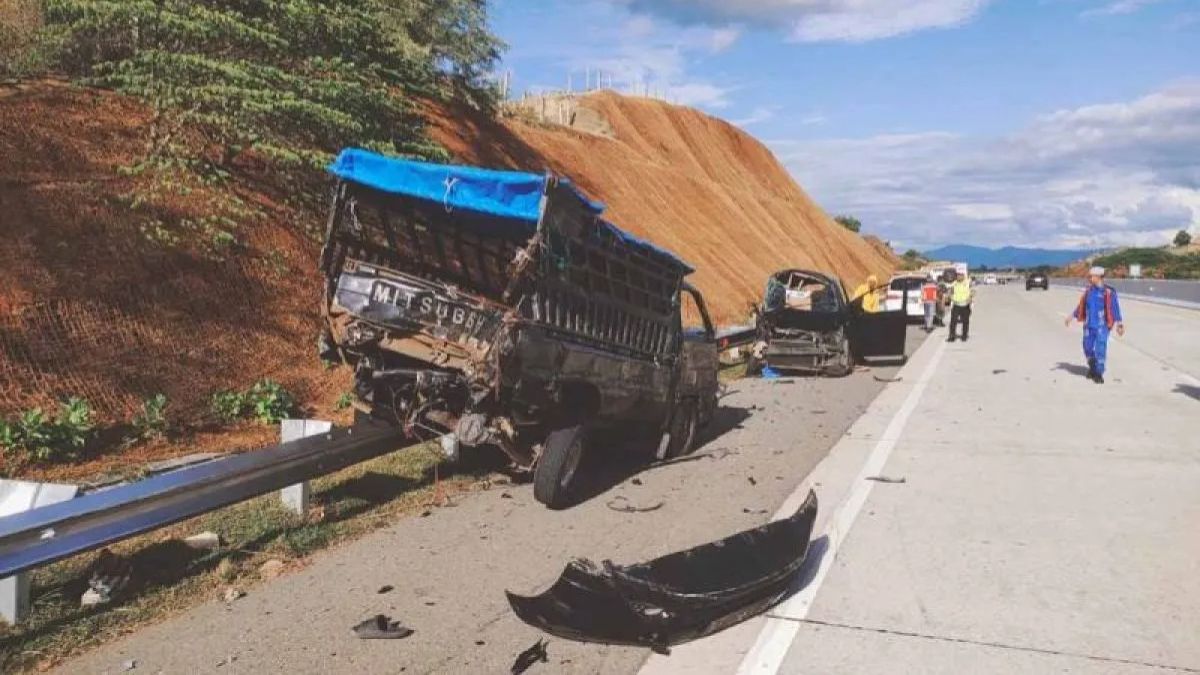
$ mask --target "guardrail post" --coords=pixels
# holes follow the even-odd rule
[[[0,480],[0,516],[12,515],[37,507],[44,506],[74,498],[78,490],[77,486],[70,485],[10,480]],[[30,583],[26,573],[19,573],[8,577],[0,578],[0,617],[11,625],[17,624],[27,616],[30,608]]]
[[[281,441],[285,443],[301,439],[306,437],[328,433],[332,428],[332,422],[319,420],[291,419],[281,421]],[[280,493],[281,499],[285,507],[301,516],[306,514],[309,506],[310,492],[310,485],[308,481],[283,488]]]

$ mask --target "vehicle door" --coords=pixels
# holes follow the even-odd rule
[[[855,355],[860,358],[876,358],[881,357],[904,358],[905,351],[908,317],[906,309],[911,291],[906,286],[902,291],[901,303],[898,309],[873,312],[867,312],[862,309],[862,297],[851,302],[848,309],[851,346]]]
[[[713,326],[702,296],[697,289],[684,282],[680,293],[682,329],[677,398],[693,397],[699,400],[701,419],[707,419],[715,407],[718,388],[718,349]]]

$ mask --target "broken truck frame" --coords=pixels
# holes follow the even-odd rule
[[[320,265],[326,277],[322,355],[355,368],[355,392],[360,410],[398,425],[411,436],[437,435],[450,456],[461,446],[498,446],[518,468],[534,470],[535,497],[554,508],[567,505],[590,431],[607,425],[644,431],[647,438],[666,437],[661,453],[673,456],[688,451],[698,427],[712,417],[717,401],[717,356],[713,329],[701,294],[684,280],[693,269],[671,253],[624,232],[602,218],[603,206],[588,199],[563,177],[390,159],[360,150],[345,150],[330,170],[338,177]],[[703,326],[689,331],[682,323],[682,303],[693,302]]]

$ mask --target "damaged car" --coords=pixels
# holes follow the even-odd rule
[[[694,270],[674,254],[623,231],[602,217],[604,206],[589,199],[565,177],[394,159],[352,148],[342,152],[330,169],[337,179],[320,265],[326,279],[321,357],[353,366],[355,405],[361,412],[396,424],[412,437],[440,438],[447,455],[455,457],[461,448],[498,447],[518,469],[532,471],[536,499],[554,508],[568,505],[584,454],[596,432],[619,426],[625,434],[640,432],[657,445],[659,457],[688,452],[700,427],[712,418],[717,404],[717,352],[712,325],[702,295],[684,280]],[[684,326],[684,315],[696,318],[696,327]]]
[[[554,584],[542,594],[529,596],[506,593],[511,607],[521,620],[555,636],[579,641],[652,647],[659,650],[715,633],[769,609],[795,590],[809,549],[819,503],[813,491],[791,516],[716,541],[638,564],[623,566],[606,561],[598,565],[584,558],[571,561]]]
[[[786,269],[773,274],[768,281],[763,303],[755,309],[757,341],[753,347],[751,369],[767,365],[777,370],[808,372],[832,376],[843,376],[851,373],[856,362],[869,358],[905,359],[907,317],[903,308],[908,300],[902,299],[901,309],[870,312],[863,309],[862,297],[851,301],[839,279],[819,272],[799,269]]]

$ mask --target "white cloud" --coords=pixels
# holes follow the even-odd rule
[[[680,105],[711,108],[718,109],[727,107],[730,103],[727,97],[729,89],[706,83],[681,83],[683,84],[668,85],[662,91],[663,95],[670,101]]]
[[[709,50],[714,53],[722,52],[728,49],[735,44],[741,35],[741,29],[735,26],[730,26],[712,29],[709,32]]]
[[[751,111],[746,117],[734,120],[730,120],[732,124],[742,127],[748,127],[774,118],[778,110],[778,106],[758,106]]]
[[[625,34],[631,38],[637,39],[646,37],[654,33],[656,27],[652,18],[645,15],[637,14],[629,17],[625,22],[623,28]]]
[[[1168,24],[1169,29],[1177,31],[1186,29],[1200,22],[1200,12],[1183,12],[1173,17]]]
[[[1161,2],[1161,0],[1114,0],[1101,6],[1090,9],[1083,12],[1082,16],[1088,17],[1093,16],[1108,16],[1134,13],[1147,6]]]
[[[812,126],[825,124],[828,120],[826,116],[820,113],[812,113],[803,117],[799,120],[800,124],[806,126]]]
[[[1165,243],[1177,229],[1200,225],[1200,109],[1200,83],[1180,83],[1134,100],[1058,111],[1040,117],[1020,131],[1001,138],[983,138],[944,133],[894,134],[866,138],[811,141],[775,141],[770,143],[806,189],[829,210],[856,214],[867,228],[904,245],[923,247],[941,243],[964,242],[992,245],[1084,246]]]
[[[782,28],[799,41],[844,41],[857,42],[891,37],[928,29],[953,27],[971,20],[983,10],[991,0],[612,0],[641,12],[659,15],[681,23],[714,25],[745,24],[769,29]]]
[[[1013,208],[1009,204],[985,202],[981,203],[961,203],[948,205],[948,210],[954,215],[967,220],[986,221],[1003,221],[1012,219],[1014,215]]]

